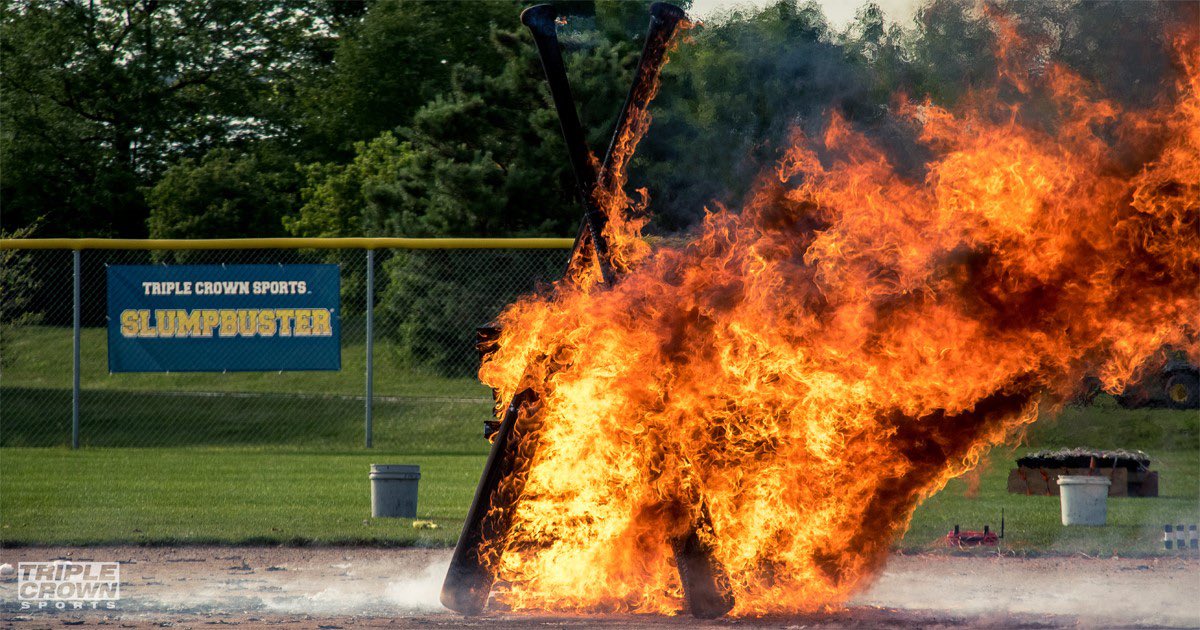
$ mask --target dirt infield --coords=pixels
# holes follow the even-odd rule
[[[448,550],[347,548],[105,547],[99,548],[24,548],[0,550],[0,562],[9,563],[55,560],[121,561],[121,598],[117,610],[49,611],[22,608],[17,598],[15,577],[7,576],[0,583],[0,624],[20,629],[82,627],[136,628],[291,627],[327,630],[362,627],[397,628],[510,627],[603,628],[698,627],[768,628],[905,627],[947,628],[967,626],[1001,628],[1104,627],[1200,627],[1200,559],[1133,559],[970,557],[940,555],[894,556],[883,576],[844,609],[816,614],[775,618],[729,619],[700,624],[689,617],[595,617],[495,614],[467,621],[438,606],[437,593],[449,554]]]

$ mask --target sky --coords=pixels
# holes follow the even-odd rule
[[[816,0],[833,27],[840,29],[852,21],[857,10],[867,0]],[[693,0],[689,13],[692,18],[704,19],[729,8],[740,6],[761,6],[770,4],[775,0]],[[918,0],[875,0],[890,20],[907,24],[914,16]]]

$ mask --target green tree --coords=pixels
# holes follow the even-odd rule
[[[496,71],[463,64],[454,67],[448,90],[416,110],[408,125],[355,145],[355,157],[346,164],[326,163],[307,166],[302,206],[297,216],[285,222],[291,232],[302,235],[339,236],[374,234],[405,236],[542,236],[572,234],[581,216],[558,124],[530,36],[522,31],[496,31],[490,42],[491,54],[504,61]],[[565,261],[553,256],[530,257],[498,252],[481,252],[452,257],[421,252],[387,259],[381,310],[382,328],[398,330],[409,358],[447,373],[462,374],[473,371],[476,361],[471,348],[474,326],[484,324],[519,293],[531,289],[534,281],[556,279]],[[607,145],[610,128],[630,83],[639,48],[634,38],[611,40],[596,32],[588,16],[564,33],[569,72],[592,147],[600,149]],[[358,286],[353,277],[345,285]]]
[[[10,367],[17,359],[18,352],[10,342],[19,326],[41,323],[42,314],[34,310],[34,297],[42,283],[30,252],[12,249],[0,250],[0,369]],[[9,232],[0,229],[0,238],[12,238],[19,239],[32,237],[37,228],[37,223]]]
[[[452,69],[459,65],[470,65],[489,72],[499,69],[503,62],[488,43],[491,31],[494,26],[510,26],[516,23],[521,3],[514,0],[490,0],[475,2],[426,2],[407,0],[370,2],[360,20],[349,23],[342,33],[331,65],[319,80],[305,86],[303,96],[306,110],[304,124],[315,142],[335,149],[345,156],[357,141],[369,140],[382,132],[409,123],[413,114],[424,104],[447,88]]]
[[[865,111],[856,112],[860,118],[876,118],[884,112],[881,105],[898,96],[900,91],[911,91],[916,85],[918,75],[908,57],[906,47],[909,43],[901,26],[895,23],[888,24],[879,5],[874,2],[867,2],[859,10],[841,39],[848,61],[859,69],[868,86],[867,97],[862,101],[868,106]]]
[[[794,125],[811,131],[823,123],[830,108],[853,108],[867,96],[862,70],[837,42],[817,4],[782,0],[760,9],[738,9],[690,32],[693,44],[680,46],[664,69],[662,92],[652,109],[654,121],[634,163],[630,178],[649,187],[655,218],[654,229],[670,232],[686,227],[702,216],[704,207],[716,200],[736,209],[764,166],[774,162]]]
[[[381,198],[389,198],[393,193],[382,193],[381,189],[395,190],[399,181],[410,173],[415,156],[410,144],[400,142],[392,132],[385,132],[373,140],[354,144],[355,156],[348,164],[328,163],[313,163],[302,168],[304,183],[301,193],[302,206],[295,215],[284,218],[283,223],[287,230],[294,234],[315,237],[382,235]]]
[[[493,50],[506,61],[498,72],[488,72],[473,66],[457,65],[446,93],[435,98],[415,112],[410,125],[355,145],[355,156],[347,164],[325,163],[305,167],[304,203],[297,217],[285,222],[291,232],[300,235],[342,236],[369,233],[405,236],[488,236],[551,235],[571,233],[580,215],[560,131],[530,38],[526,33],[498,31],[492,41]],[[593,147],[606,147],[608,133],[631,77],[637,57],[636,42],[594,39],[577,43],[580,49],[568,54],[570,74],[577,94],[583,95],[581,113]]]
[[[995,75],[994,57],[995,35],[990,24],[975,6],[953,0],[930,0],[917,9],[916,30],[909,46],[909,53],[917,69],[916,94],[927,95],[936,102],[949,103],[958,99],[969,87],[981,85]]]
[[[41,317],[35,312],[31,312],[32,300],[33,295],[41,283],[38,277],[29,252],[15,249],[0,250],[0,324],[19,324],[36,323]],[[36,223],[10,232],[0,230],[0,238],[9,239],[32,238],[38,226]]]
[[[304,183],[300,193],[302,204],[296,213],[283,219],[283,226],[292,234],[313,237],[368,236],[384,236],[382,214],[387,204],[379,201],[395,196],[398,182],[411,171],[414,154],[410,145],[400,142],[392,132],[385,132],[372,141],[355,143],[355,156],[347,165],[331,162],[310,164],[302,168]],[[362,266],[362,251],[331,251],[324,254],[325,261],[341,264],[343,268],[341,290],[345,314],[358,315],[357,305],[365,302],[365,271]],[[382,295],[388,284],[387,276],[379,275],[376,280],[377,290]],[[388,258],[388,251],[377,252],[381,264]]]
[[[22,226],[44,216],[47,235],[138,236],[146,234],[147,207],[141,193],[169,165],[184,157],[199,157],[215,146],[286,135],[293,89],[288,87],[307,75],[321,47],[327,44],[329,4],[316,1],[227,2],[222,0],[162,3],[156,0],[72,1],[30,1],[6,2],[0,10],[0,125],[3,129],[0,163],[5,225]]]
[[[167,169],[155,185],[147,190],[146,196],[150,209],[148,227],[151,238],[231,238],[251,234],[270,236],[284,234],[280,220],[294,205],[293,191],[298,184],[298,175],[289,164],[265,164],[254,154],[221,148],[211,150],[200,160],[186,158]]]

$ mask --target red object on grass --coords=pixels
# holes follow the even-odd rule
[[[999,534],[990,530],[989,526],[985,525],[983,531],[977,531],[969,530],[963,532],[956,523],[953,530],[946,535],[943,540],[947,546],[956,547],[981,546],[997,546],[1004,535],[1004,518],[1002,509],[1001,526]]]

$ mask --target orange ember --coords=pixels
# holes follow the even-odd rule
[[[1087,374],[1094,374],[1116,392],[1169,343],[1196,358],[1200,303],[1200,60],[1195,41],[1179,41],[1179,82],[1154,109],[1127,111],[1063,67],[1052,65],[1034,78],[1016,68],[1001,73],[1002,88],[975,92],[954,109],[906,103],[898,110],[933,156],[920,179],[899,173],[883,147],[835,115],[820,139],[797,135],[782,161],[767,170],[742,211],[710,211],[687,245],[650,247],[639,236],[642,219],[613,215],[607,234],[624,276],[612,287],[584,279],[521,300],[503,313],[501,347],[484,362],[480,376],[506,399],[528,386],[540,394],[524,425],[538,434],[537,447],[498,567],[497,599],[516,610],[676,612],[681,608],[681,588],[667,540],[688,528],[703,501],[711,515],[712,530],[700,532],[728,572],[740,615],[810,610],[842,602],[877,573],[918,503],[973,466],[990,447],[1019,435],[1043,407],[1060,405]],[[600,204],[611,212],[636,205],[623,197]]]

